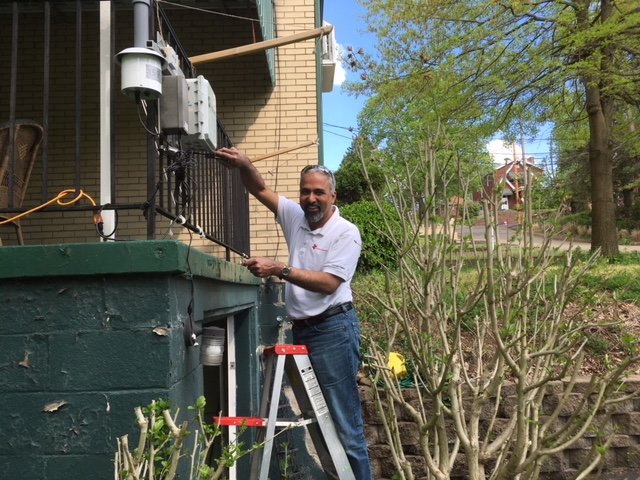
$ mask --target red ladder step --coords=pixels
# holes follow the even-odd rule
[[[259,427],[264,427],[266,424],[266,419],[258,417],[214,417],[214,421],[215,425],[220,426],[236,426]]]
[[[263,355],[308,355],[308,350],[306,345],[299,345],[281,344],[268,347],[263,350]]]

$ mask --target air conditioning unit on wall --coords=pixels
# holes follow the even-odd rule
[[[322,37],[322,92],[331,92],[333,89],[334,78],[337,60],[338,56],[337,45],[335,38],[335,27],[330,33]],[[330,25],[326,20],[322,25]]]

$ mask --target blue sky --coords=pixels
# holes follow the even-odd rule
[[[355,97],[344,92],[339,83],[344,80],[345,76],[350,80],[355,80],[354,73],[344,71],[340,64],[336,70],[334,82],[334,88],[332,92],[323,94],[324,136],[324,155],[325,165],[333,170],[338,168],[345,152],[351,144],[352,134],[347,128],[357,128],[357,116],[363,106],[365,99]],[[364,9],[354,0],[325,0],[324,9],[324,20],[334,25],[337,43],[344,49],[349,46],[360,48],[370,51],[374,48],[374,38],[366,33],[366,25],[364,21]]]
[[[346,93],[340,85],[344,79],[357,80],[356,74],[344,70],[341,65],[337,66],[333,92],[323,94],[324,136],[324,157],[325,165],[334,171],[338,168],[346,151],[351,144],[352,134],[348,129],[357,129],[357,116],[364,104],[365,100]],[[368,52],[375,53],[375,38],[366,31],[365,12],[361,5],[355,0],[324,0],[324,20],[334,25],[337,43],[343,50],[350,46],[357,50],[362,47]],[[539,139],[525,141],[525,157],[534,157],[538,165],[549,163],[548,143],[549,131],[544,129]],[[488,152],[492,154],[497,164],[503,164],[505,157],[512,157],[514,150],[510,145],[505,146],[500,138],[495,138],[487,147]],[[522,155],[522,148],[518,145],[515,149],[515,153],[519,159]]]

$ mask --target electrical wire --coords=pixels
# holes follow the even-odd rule
[[[139,102],[136,102],[137,108],[138,118],[141,124],[147,133],[155,137],[159,136],[158,135],[158,132],[154,132],[148,129],[141,115],[141,107],[143,110],[146,118],[147,114],[146,109],[146,101],[143,100]]]
[[[339,125],[332,124],[325,122],[323,122],[323,125],[330,127],[342,129],[346,130],[353,133],[357,133],[357,129],[353,127],[347,127]]]
[[[275,110],[276,108],[276,119],[277,137],[276,144],[277,150],[280,150],[282,138],[282,103],[281,82],[277,82],[279,86],[277,92]],[[277,259],[280,249],[280,245],[282,242],[282,237],[280,229],[277,225],[277,221],[273,218],[276,225],[276,232],[277,240],[275,243],[276,248],[273,254],[273,260]],[[279,175],[280,155],[276,156],[276,168],[274,190],[277,191]],[[280,57],[278,49],[275,48],[276,64],[279,63]],[[278,67],[277,72],[282,71]]]
[[[171,198],[175,206],[182,211],[182,214],[189,218],[189,215],[185,215],[188,211],[191,205],[192,193],[197,185],[193,185],[193,180],[191,175],[189,175],[189,170],[197,164],[192,158],[192,151],[180,151],[179,158],[165,169],[165,176],[169,173],[173,173],[175,178],[175,188],[170,192]]]
[[[354,137],[351,137],[334,132],[329,130],[323,129],[324,132],[327,133],[331,134],[335,136],[350,140],[354,140]]]
[[[197,163],[193,158],[193,151],[184,151],[180,145],[178,151],[172,153],[176,158],[173,162],[163,169],[163,178],[167,181],[170,174],[173,174],[175,181],[175,186],[169,193],[172,202],[178,212],[177,216],[171,220],[163,239],[173,235],[171,228],[177,222],[177,218],[182,217],[187,221],[190,217],[190,213],[192,202],[192,192],[195,191],[197,186],[189,172]]]
[[[119,217],[118,210],[114,208],[114,225],[112,231],[108,234],[104,234],[104,222],[102,221],[101,214],[103,210],[112,204],[106,204],[101,206],[96,215],[99,215],[99,222],[93,221],[96,225],[96,232],[102,239],[112,241],[117,241],[117,239],[111,238],[116,232],[118,227],[119,221]]]
[[[42,204],[4,220],[0,221],[0,225],[14,223],[18,220],[31,214],[44,209],[55,203],[62,207],[71,206],[83,199],[88,200],[95,208],[97,205],[93,198],[82,190],[79,190],[77,195],[71,200],[66,201],[62,200],[76,191],[76,189],[67,189],[62,191],[52,199]],[[98,235],[102,236],[103,221],[102,218],[101,213],[103,206],[100,209],[94,212],[93,221]],[[115,229],[111,234],[115,233]]]
[[[176,185],[174,191],[170,192],[171,199],[180,211],[180,216],[186,219],[189,215],[187,210],[191,204],[191,185],[188,173],[189,168],[195,165],[191,151],[183,152],[180,139],[178,139],[178,159],[163,169],[163,178],[167,181],[169,173],[173,173],[176,178]],[[187,229],[189,240],[187,247],[186,258],[187,271],[185,277],[190,281],[190,299],[187,309],[187,319],[192,337],[196,329],[193,312],[195,293],[194,279],[190,262],[190,254],[192,246],[193,236],[191,230]],[[146,101],[136,98],[136,108],[139,120],[145,131],[154,137],[156,151],[160,153],[161,141],[159,131],[153,132],[147,126],[141,115],[141,109],[147,118]],[[99,218],[101,223],[96,223],[96,229],[100,237],[109,240],[115,233],[118,227],[118,212],[115,210],[113,231],[108,235],[104,235],[101,213],[104,206],[94,215],[94,219]],[[161,181],[157,181],[155,191],[141,207],[146,212],[160,190]],[[165,42],[165,37],[162,31],[162,23],[160,17],[160,7],[156,1],[156,15],[161,38]],[[177,221],[178,216],[171,220],[165,238],[171,233],[171,227]],[[194,337],[189,339],[188,346],[196,345]],[[184,198],[184,204],[181,203]]]
[[[76,191],[75,189],[67,189],[62,191],[55,197],[44,203],[19,214],[1,221],[0,220],[0,225],[12,223],[19,219],[46,208],[56,202],[59,206],[69,206],[74,204],[84,198],[87,199],[95,208],[96,203],[91,196],[87,194],[82,190],[80,190],[77,196],[71,200],[67,201],[63,201],[63,199]]]
[[[164,0],[157,0],[157,3],[162,3],[187,9],[195,10],[200,12],[232,18],[254,22],[260,22],[260,20],[253,18],[240,16],[216,11],[208,10],[196,7],[181,4]]]

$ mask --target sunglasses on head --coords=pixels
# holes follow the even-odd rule
[[[324,174],[332,178],[333,180],[334,176],[333,172],[326,167],[322,165],[309,165],[305,167],[304,167],[301,172],[301,176],[303,176],[308,173],[319,172]]]

